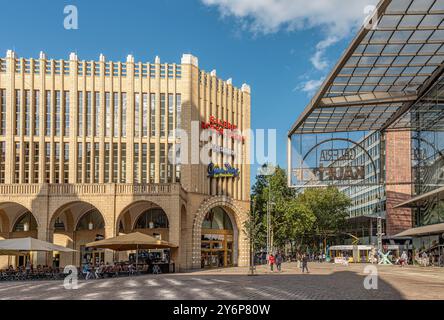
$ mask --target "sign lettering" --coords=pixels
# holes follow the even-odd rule
[[[219,167],[219,166],[212,163],[210,163],[208,167],[208,177],[213,178],[235,178],[239,176],[240,172],[241,171],[237,168],[232,167],[229,163],[225,163],[224,167]]]

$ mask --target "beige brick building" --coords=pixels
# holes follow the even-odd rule
[[[75,253],[36,254],[32,256],[34,263],[51,264],[56,256],[61,266],[72,264],[79,267],[87,259],[113,261],[113,251],[88,251],[83,245],[102,236],[107,238],[136,230],[159,237],[179,246],[170,253],[177,270],[214,266],[247,265],[249,246],[242,229],[248,216],[250,187],[249,140],[240,132],[250,128],[250,87],[244,84],[241,89],[233,87],[232,82],[218,79],[215,71],[208,73],[199,69],[197,57],[184,54],[180,64],[161,63],[158,57],[151,63],[136,63],[131,55],[126,62],[109,62],[101,55],[99,61],[81,61],[72,53],[68,61],[47,59],[43,52],[38,59],[18,59],[14,51],[8,51],[6,58],[0,60],[0,238],[34,237],[76,249]],[[199,154],[208,143],[199,138],[205,126],[212,132],[211,145],[207,153],[217,168],[209,175],[209,164],[199,161]],[[0,266],[24,263],[16,257],[0,257]]]

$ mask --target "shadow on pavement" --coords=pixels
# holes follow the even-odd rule
[[[146,275],[144,276],[80,281],[78,290],[66,290],[60,281],[46,282],[20,283],[11,283],[0,290],[0,299],[17,299],[22,300],[33,299],[76,300],[80,299],[95,300],[125,299],[130,300],[395,300],[404,299],[403,295],[391,285],[379,278],[376,289],[368,290],[363,286],[366,276],[350,271],[338,271],[328,275],[310,274],[266,274],[255,276],[248,276],[244,274],[195,274],[191,273],[181,274]]]

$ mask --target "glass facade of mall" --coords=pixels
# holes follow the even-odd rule
[[[384,217],[385,223],[378,232],[384,235],[386,241],[404,243],[406,248],[413,247],[431,253],[437,265],[444,254],[438,248],[444,244],[444,149],[444,106],[443,102],[444,40],[444,2],[439,0],[381,0],[371,18],[360,30],[310,103],[289,131],[288,150],[289,184],[295,188],[317,187],[335,185],[352,198],[350,217],[353,233],[362,238],[374,234],[374,217]],[[330,155],[327,162],[325,155]]]

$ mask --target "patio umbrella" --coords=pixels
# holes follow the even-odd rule
[[[24,253],[19,251],[9,250],[0,250],[0,256],[17,256],[24,255]]]
[[[44,241],[29,237],[27,238],[18,238],[14,239],[0,240],[0,252],[21,252],[25,251],[26,252],[30,251],[43,252],[51,252],[55,251],[62,252],[75,252],[76,250],[57,245]]]
[[[102,248],[106,249],[110,249],[116,251],[123,251],[136,250],[136,267],[138,263],[138,249],[153,249],[172,248],[176,248],[177,246],[166,241],[160,240],[148,235],[138,232],[128,234],[119,236],[103,240],[93,242],[86,244],[86,247]]]

